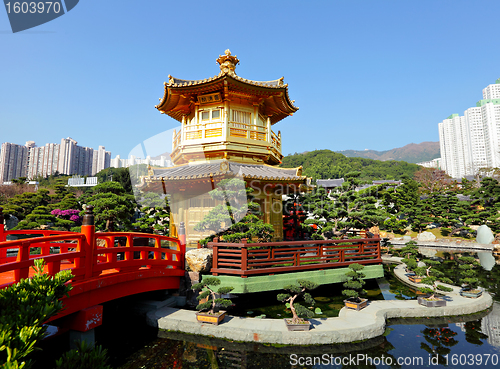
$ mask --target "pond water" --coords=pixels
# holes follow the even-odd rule
[[[500,298],[496,294],[493,308],[488,311],[468,316],[433,319],[393,319],[389,321],[384,336],[353,344],[293,347],[231,342],[218,339],[174,332],[160,332],[144,324],[144,319],[131,315],[126,307],[132,300],[123,299],[105,304],[104,313],[104,325],[96,331],[96,340],[108,349],[111,366],[123,369],[156,368],[212,369],[239,368],[301,368],[430,368],[439,367],[462,368],[470,367],[495,368],[500,367]],[[367,285],[371,293],[370,299],[414,299],[418,295],[416,291],[398,281],[389,271],[390,267],[386,265],[386,276]],[[252,294],[245,302],[245,309],[235,308],[230,314],[245,314],[251,310],[251,317],[265,314],[269,317],[279,318],[287,313],[281,304],[275,304],[276,292],[263,294],[258,300]],[[314,297],[326,316],[336,316],[342,298],[338,296],[341,286],[324,286],[315,290]],[[497,293],[500,283],[500,265],[493,263],[480,271],[481,286],[493,293]],[[447,252],[437,251],[431,256],[442,258],[441,268],[452,280],[457,280],[458,276],[453,260],[459,252]],[[53,367],[42,363],[49,358],[44,354],[40,367]]]

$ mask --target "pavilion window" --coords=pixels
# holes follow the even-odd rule
[[[234,110],[233,109],[232,114],[233,122],[237,123],[250,124],[251,122],[251,113],[242,111]]]
[[[202,111],[201,112],[201,121],[203,122],[220,121],[221,115],[221,109],[219,108],[216,108],[212,109],[206,109]]]

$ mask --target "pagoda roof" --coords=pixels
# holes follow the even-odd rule
[[[294,101],[290,99],[288,92],[288,84],[283,84],[283,77],[275,80],[267,81],[256,81],[243,78],[235,74],[235,66],[240,62],[235,56],[231,55],[230,51],[226,49],[226,55],[218,57],[217,61],[220,65],[221,70],[219,75],[200,80],[187,80],[175,78],[170,75],[168,82],[164,82],[164,96],[160,99],[160,103],[155,106],[160,112],[164,113],[181,122],[183,115],[187,115],[194,111],[194,105],[196,101],[196,96],[218,92],[231,93],[231,92],[240,94],[258,103],[263,103],[265,112],[270,117],[271,125],[296,112],[299,108],[294,105]]]
[[[296,168],[283,168],[266,165],[245,164],[223,160],[215,160],[208,163],[189,163],[169,168],[155,169],[150,169],[149,176],[149,181],[162,180],[175,181],[197,179],[207,178],[225,175],[241,176],[245,179],[253,179],[274,181],[301,182],[305,181],[307,177],[302,175],[302,167]]]

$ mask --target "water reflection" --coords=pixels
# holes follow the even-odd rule
[[[476,355],[474,359],[490,357],[489,364],[474,362],[484,368],[498,367],[500,360],[500,305],[496,301],[491,310],[476,314],[460,317],[407,319],[403,318],[391,319],[383,336],[355,344],[326,345],[318,346],[278,346],[249,343],[230,342],[219,339],[173,332],[159,332],[157,339],[128,358],[122,369],[155,368],[211,369],[240,368],[258,369],[267,368],[275,369],[372,368],[471,367],[468,363],[452,365],[451,358],[467,358],[463,355]],[[416,298],[418,292],[397,280],[390,271],[391,266],[385,266],[387,272],[385,277],[377,280],[382,297],[387,300]],[[500,280],[500,265],[491,265],[491,253],[471,253],[482,263],[478,275],[482,287],[494,294],[498,291]],[[438,250],[432,255],[442,261],[439,267],[450,278],[458,283],[459,275],[456,258],[468,254],[466,250],[455,250]],[[498,301],[499,296],[495,294],[494,299]]]
[[[464,353],[485,354],[500,354],[495,343],[483,328],[494,322],[498,323],[500,307],[495,303],[494,311],[480,313],[465,317],[422,319],[391,319],[384,336],[354,344],[348,344],[313,346],[277,346],[254,343],[243,343],[231,342],[215,338],[193,335],[176,332],[159,332],[159,338],[142,350],[128,358],[128,363],[122,369],[155,368],[212,369],[239,368],[257,369],[268,368],[314,369],[327,368],[390,368],[427,367],[433,359],[432,367],[444,367],[448,361],[448,367],[458,367],[449,365],[450,355],[459,355]],[[415,365],[418,358],[424,365]]]

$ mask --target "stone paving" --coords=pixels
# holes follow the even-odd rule
[[[221,338],[228,340],[293,345],[327,344],[352,342],[370,339],[381,335],[385,332],[386,319],[403,317],[408,318],[453,316],[476,313],[488,309],[493,303],[491,296],[487,293],[477,299],[471,299],[460,296],[458,287],[451,286],[455,290],[446,294],[447,305],[443,307],[429,308],[419,305],[416,300],[386,300],[371,301],[367,307],[359,311],[345,308],[341,309],[338,317],[311,319],[312,326],[310,331],[302,332],[292,332],[288,331],[282,319],[264,319],[244,317],[227,316],[222,323],[217,326],[197,322],[194,311],[168,307],[164,307],[147,314],[148,324],[157,327],[162,330],[175,331]],[[403,263],[395,267],[395,273],[398,278],[410,285],[419,286],[407,280]],[[400,262],[400,258],[385,258],[386,262]]]

